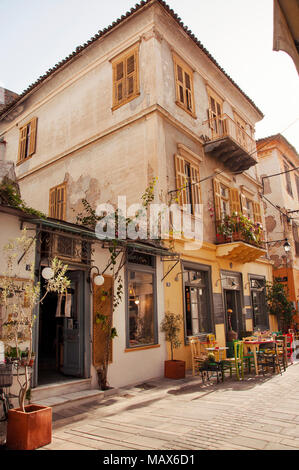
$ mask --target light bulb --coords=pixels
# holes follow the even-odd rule
[[[45,280],[49,280],[53,278],[54,276],[54,272],[52,268],[50,267],[45,267],[42,271],[42,276]]]
[[[96,286],[100,286],[104,284],[105,280],[103,276],[102,275],[98,275],[94,277],[93,281]]]

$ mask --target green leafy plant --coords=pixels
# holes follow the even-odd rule
[[[165,333],[165,337],[166,341],[170,343],[171,351],[171,360],[173,360],[174,354],[174,349],[181,347],[181,342],[179,338],[179,333],[181,329],[181,324],[182,320],[181,315],[172,313],[167,311],[163,320],[161,323],[161,331]]]
[[[288,299],[289,293],[286,287],[282,284],[275,280],[273,281],[275,282],[266,284],[266,297],[268,313],[276,316],[278,321],[279,327],[283,332],[287,333],[292,324],[293,318],[296,313],[296,311],[293,306],[293,303]]]
[[[30,260],[34,258],[35,248],[32,242],[32,238],[27,236],[26,228],[24,229],[21,237],[11,240],[3,249],[3,264],[7,269],[3,276],[0,277],[0,299],[2,314],[2,327],[0,339],[4,342],[6,350],[6,357],[14,361],[17,367],[17,379],[20,387],[19,400],[19,405],[22,411],[25,412],[25,399],[27,391],[30,385],[31,367],[34,356],[32,349],[32,338],[33,328],[36,317],[35,310],[38,304],[42,302],[46,295],[50,292],[64,293],[70,284],[66,276],[66,272],[67,266],[63,265],[62,262],[56,259],[52,260],[53,278],[47,281],[46,292],[44,296],[40,299],[40,283],[34,281],[34,267]],[[24,268],[29,262],[32,278],[25,281],[20,281],[15,274],[18,269]],[[24,381],[21,380],[20,368],[24,367]],[[20,254],[22,254],[22,264],[19,264]]]
[[[45,214],[33,208],[28,206],[23,200],[20,195],[18,189],[16,185],[9,183],[2,183],[0,186],[0,198],[1,202],[8,205],[21,210],[26,213],[32,215],[36,216],[38,218],[46,219],[47,217]]]
[[[242,239],[247,242],[255,244],[260,245],[261,241],[262,233],[262,227],[260,223],[255,223],[241,213],[234,212],[231,216],[226,215],[221,223],[217,227],[217,238],[221,235],[228,239],[232,239],[234,234],[239,234]]]

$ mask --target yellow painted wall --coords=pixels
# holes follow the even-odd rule
[[[204,243],[201,249],[195,250],[185,250],[184,240],[176,240],[174,246],[174,251],[181,253],[181,260],[201,264],[208,265],[212,267],[211,277],[212,281],[212,289],[213,293],[221,293],[222,289],[220,280],[220,271],[225,270],[242,273],[243,279],[243,283],[244,295],[250,296],[249,279],[248,274],[256,274],[265,276],[267,281],[272,280],[272,265],[266,261],[257,261],[243,264],[233,262],[232,266],[230,260],[216,257],[216,245],[208,243]],[[179,263],[167,276],[164,281],[165,303],[165,311],[169,311],[181,315],[182,319],[181,324],[180,339],[182,343],[181,347],[174,352],[174,359],[186,360],[186,367],[191,369],[191,354],[189,345],[185,345],[184,324],[184,309],[183,292],[182,275],[180,274],[183,266]],[[215,324],[215,335],[219,346],[225,346],[226,342],[225,335],[225,324]],[[270,318],[270,329],[277,332],[277,321],[275,324],[275,318]],[[246,319],[246,331],[252,331],[252,319]],[[173,265],[173,262],[165,263],[164,270],[165,275]],[[178,274],[178,281],[174,280]]]

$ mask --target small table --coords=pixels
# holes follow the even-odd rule
[[[252,348],[253,352],[255,367],[256,375],[259,375],[257,359],[257,350],[258,350],[260,345],[263,344],[272,344],[276,341],[274,340],[256,340],[252,341],[248,340],[249,341],[243,341],[243,345],[245,346],[246,352],[247,353],[249,348]],[[245,355],[245,350],[244,353]]]
[[[224,352],[228,349],[230,349],[227,347],[212,347],[208,348],[205,348],[206,350],[210,352],[214,352],[215,354],[215,360],[219,362],[223,360],[224,360]],[[219,354],[216,354],[217,353]]]

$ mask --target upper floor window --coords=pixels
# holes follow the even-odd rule
[[[288,193],[292,198],[293,196],[292,187],[290,173],[290,169],[286,163],[284,163],[284,168],[286,180],[286,188]]]
[[[20,128],[19,144],[18,157],[18,164],[24,161],[35,153],[36,147],[36,138],[37,122],[37,118],[35,117],[26,124]]]
[[[64,183],[50,189],[49,198],[49,217],[61,220],[65,220],[66,214],[66,183]]]
[[[201,202],[200,186],[199,182],[200,180],[199,165],[193,159],[177,154],[175,158],[176,185],[178,200],[179,203],[185,210],[193,215],[200,214],[200,208],[199,206]]]
[[[223,183],[219,180],[215,178],[214,181],[214,191],[215,215],[216,223],[222,221],[225,216],[232,216],[234,212],[241,213],[250,219],[255,223],[262,223],[262,219],[260,203],[246,196],[240,192],[238,188],[232,188]]]
[[[112,61],[113,75],[113,110],[127,103],[139,95],[139,73],[138,69],[139,67],[138,63],[139,49],[137,45],[129,50],[120,55]]]
[[[224,126],[222,106],[222,99],[214,92],[208,87],[209,108],[207,109],[209,127],[213,130],[213,137],[222,136],[225,131]]]
[[[174,65],[175,71],[176,93],[176,104],[183,108],[186,111],[193,115],[194,115],[195,111],[194,103],[193,80],[193,72],[191,68],[180,59],[177,55],[173,54]]]

